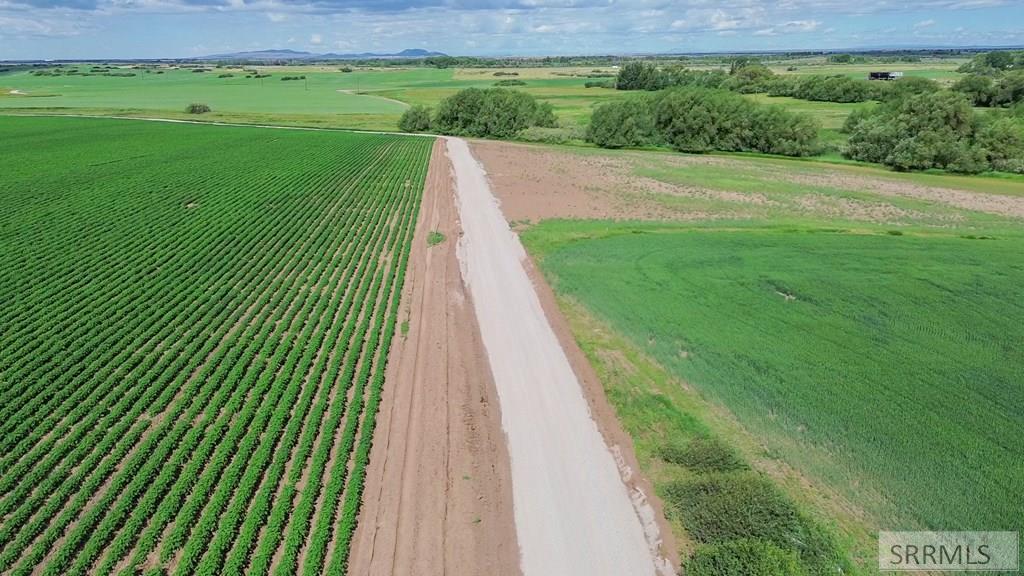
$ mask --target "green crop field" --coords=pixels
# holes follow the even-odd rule
[[[360,502],[371,439],[431,143],[429,138],[167,124],[100,119],[0,118],[0,318],[0,573],[28,575],[171,573],[176,574],[343,574]]]
[[[524,229],[521,236],[554,288],[623,423],[634,438],[641,461],[667,501],[673,502],[672,482],[691,482],[694,474],[664,460],[664,451],[714,432],[747,449],[747,458],[764,461],[762,471],[795,470],[777,477],[823,521],[834,528],[864,572],[874,572],[873,536],[879,529],[1020,530],[1024,507],[1019,495],[1024,489],[1024,447],[1014,440],[1024,434],[1024,232],[1020,220],[883,192],[920,186],[1018,199],[1024,192],[1021,180],[889,173],[873,168],[757,158],[695,157],[685,159],[652,153],[589,153],[610,171],[627,164],[633,177],[681,187],[679,191],[626,197],[706,217],[696,222],[641,223],[552,219]],[[822,488],[810,491],[806,478]]]
[[[124,67],[121,72],[137,74],[131,77],[90,76],[80,75],[37,76],[27,72],[0,74],[0,111],[36,111],[114,115],[132,115],[185,118],[184,108],[194,101],[208,104],[213,112],[202,117],[207,120],[389,130],[397,130],[397,120],[409,104],[435,105],[443,98],[469,87],[489,87],[499,80],[491,71],[484,74],[462,74],[450,69],[420,68],[375,70],[363,68],[346,74],[337,68],[313,67],[259,67],[261,73],[270,74],[268,78],[246,78],[244,70],[223,68],[199,74],[188,69],[165,69],[159,74]],[[624,95],[614,90],[584,87],[587,77],[547,76],[526,78],[527,85],[518,88],[551,103],[560,117],[575,123],[586,121],[595,102]],[[306,75],[306,81],[281,81],[282,76]],[[228,73],[234,76],[225,78],[218,77]]]

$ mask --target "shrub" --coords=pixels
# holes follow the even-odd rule
[[[997,164],[1003,169],[1012,169],[1023,154],[1019,144],[1019,127],[1012,118],[1003,123],[983,124],[964,95],[953,91],[944,91],[934,94],[922,93],[887,103],[869,111],[852,114],[844,127],[851,135],[845,154],[852,159],[882,163],[898,170],[923,170],[935,168],[965,173],[975,173],[995,168]]]
[[[683,447],[676,444],[668,444],[659,448],[657,453],[658,457],[667,462],[684,466],[696,472],[728,472],[748,469],[747,465],[732,448],[714,437],[699,437],[692,440]]]
[[[799,156],[817,152],[818,125],[810,116],[792,113],[778,107],[763,106],[727,91],[688,88],[671,90],[659,97],[655,105],[655,122],[659,135],[667,144],[680,151],[699,152],[714,150],[731,151],[751,151]]]
[[[976,106],[990,106],[995,98],[996,90],[993,81],[991,77],[972,74],[964,77],[959,80],[952,86],[952,90],[962,93]]]
[[[612,89],[616,88],[615,82],[610,80],[606,80],[602,81],[588,81],[584,83],[584,88],[593,88],[595,87]]]
[[[728,79],[723,82],[722,87],[731,90],[742,93],[753,93],[766,92],[768,85],[774,77],[774,73],[768,68],[762,64],[758,63],[749,63],[732,69]]]
[[[933,94],[941,91],[941,86],[936,82],[926,78],[909,76],[904,77],[892,82],[885,82],[886,88],[883,94],[885,100],[898,101],[914,96],[925,94]]]
[[[423,105],[414,105],[406,110],[401,117],[399,121],[399,128],[405,132],[422,132],[429,131],[431,127],[431,109]]]
[[[785,550],[769,542],[753,539],[741,539],[720,544],[703,546],[684,563],[683,573],[687,576],[799,576],[805,573],[795,552],[791,550]]]
[[[970,73],[990,75],[998,75],[1007,70],[1024,68],[1024,51],[995,51],[976,55],[970,62],[960,67],[958,71],[962,73]]]
[[[637,98],[611,102],[598,106],[594,111],[586,134],[587,140],[604,148],[616,148],[641,146],[653,143],[656,134],[653,109],[650,102],[646,99]]]
[[[525,81],[516,79],[503,79],[505,80],[500,80],[494,83],[494,86],[524,86],[527,84]]]
[[[481,137],[508,138],[531,126],[554,127],[558,125],[550,104],[538,102],[533,96],[523,92],[501,88],[478,89],[468,88],[442,100],[437,109],[432,122],[434,129],[444,134]]]
[[[755,473],[741,472],[705,475],[695,479],[671,483],[665,489],[665,500],[679,516],[688,533],[697,541],[707,544],[720,544],[735,540],[754,539],[769,542],[782,549],[794,551],[807,574],[835,574],[849,571],[849,567],[831,536],[818,525],[798,512],[793,503],[768,480]]]
[[[190,114],[202,114],[210,112],[211,110],[209,106],[205,104],[199,103],[192,103],[186,108],[186,112]]]
[[[976,140],[979,148],[985,156],[985,160],[993,169],[1013,173],[1024,174],[1024,125],[1009,116],[989,120],[979,131]]]
[[[662,89],[668,85],[665,77],[654,63],[639,61],[633,61],[623,65],[619,71],[616,81],[616,87],[621,90],[646,90],[650,91]]]
[[[1000,106],[1010,106],[1024,101],[1024,70],[1005,74],[996,84],[993,99],[993,103]]]
[[[766,83],[765,88],[770,96],[785,96],[814,101],[822,101],[844,103],[860,102],[879,98],[884,87],[884,83],[872,83],[865,80],[859,80],[843,76],[832,76],[811,75],[799,77],[774,77]]]
[[[516,135],[516,139],[521,141],[551,144],[565,144],[586,139],[586,128],[579,126],[547,127],[535,126],[524,129]]]
[[[789,547],[788,536],[802,533],[800,519],[794,506],[768,481],[754,473],[731,473],[711,475],[669,484],[666,489],[666,499],[678,512],[688,533],[700,543],[714,543],[743,538],[759,538],[780,542]]]

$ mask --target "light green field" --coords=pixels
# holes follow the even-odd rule
[[[246,79],[242,70],[222,68],[199,74],[186,69],[165,69],[163,75],[125,68],[119,71],[137,73],[136,77],[79,76],[34,76],[27,72],[0,75],[0,111],[34,111],[180,117],[188,103],[199,102],[208,104],[213,112],[200,118],[207,120],[396,130],[399,116],[411,104],[435,105],[442,99],[468,87],[489,87],[505,77],[494,77],[494,69],[485,74],[464,74],[448,69],[420,68],[398,69],[361,69],[345,74],[339,68],[311,67],[258,67],[261,72],[272,74],[268,79]],[[585,123],[595,102],[625,96],[614,90],[584,87],[587,77],[527,74],[527,86],[517,87],[553,105],[557,115],[569,123]],[[306,75],[307,81],[282,81],[281,76]],[[220,73],[233,73],[233,78],[217,78]],[[10,94],[13,89],[25,95]]]
[[[890,63],[882,62],[864,64],[860,63],[842,64],[829,63],[823,58],[813,58],[774,63],[768,66],[778,74],[799,74],[844,75],[852,78],[867,79],[869,72],[877,71],[901,71],[907,76],[923,77],[945,82],[953,80],[959,76],[957,69],[969,59],[959,58],[924,59],[920,62],[911,63],[897,62]],[[787,70],[794,66],[796,70]]]

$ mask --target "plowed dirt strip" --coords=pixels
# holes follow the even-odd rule
[[[406,336],[396,339],[392,351],[359,524],[355,537],[349,573],[355,575],[519,575],[519,554],[513,521],[508,462],[496,396],[473,311],[460,276],[455,247],[460,232],[449,163],[442,140],[435,145],[409,267],[410,281],[406,284],[399,321],[409,321]],[[428,247],[427,236],[432,230],[444,234],[446,241]]]
[[[507,434],[511,465],[515,520],[525,576],[557,575],[655,575],[655,543],[649,545],[642,522],[621,477],[618,466],[589,411],[581,386],[546,316],[523,264],[526,252],[510,229],[491,191],[482,167],[473,157],[465,141],[449,137],[446,144],[455,169],[459,209],[464,231],[458,252],[471,293],[501,404],[503,428]]]

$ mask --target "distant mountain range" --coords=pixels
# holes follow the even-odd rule
[[[422,49],[407,49],[397,53],[359,53],[349,54],[327,53],[323,54],[285,49],[265,50],[212,55],[197,58],[197,60],[249,60],[253,61],[266,60],[353,60],[376,59],[424,58],[436,56],[446,56],[446,54]]]

